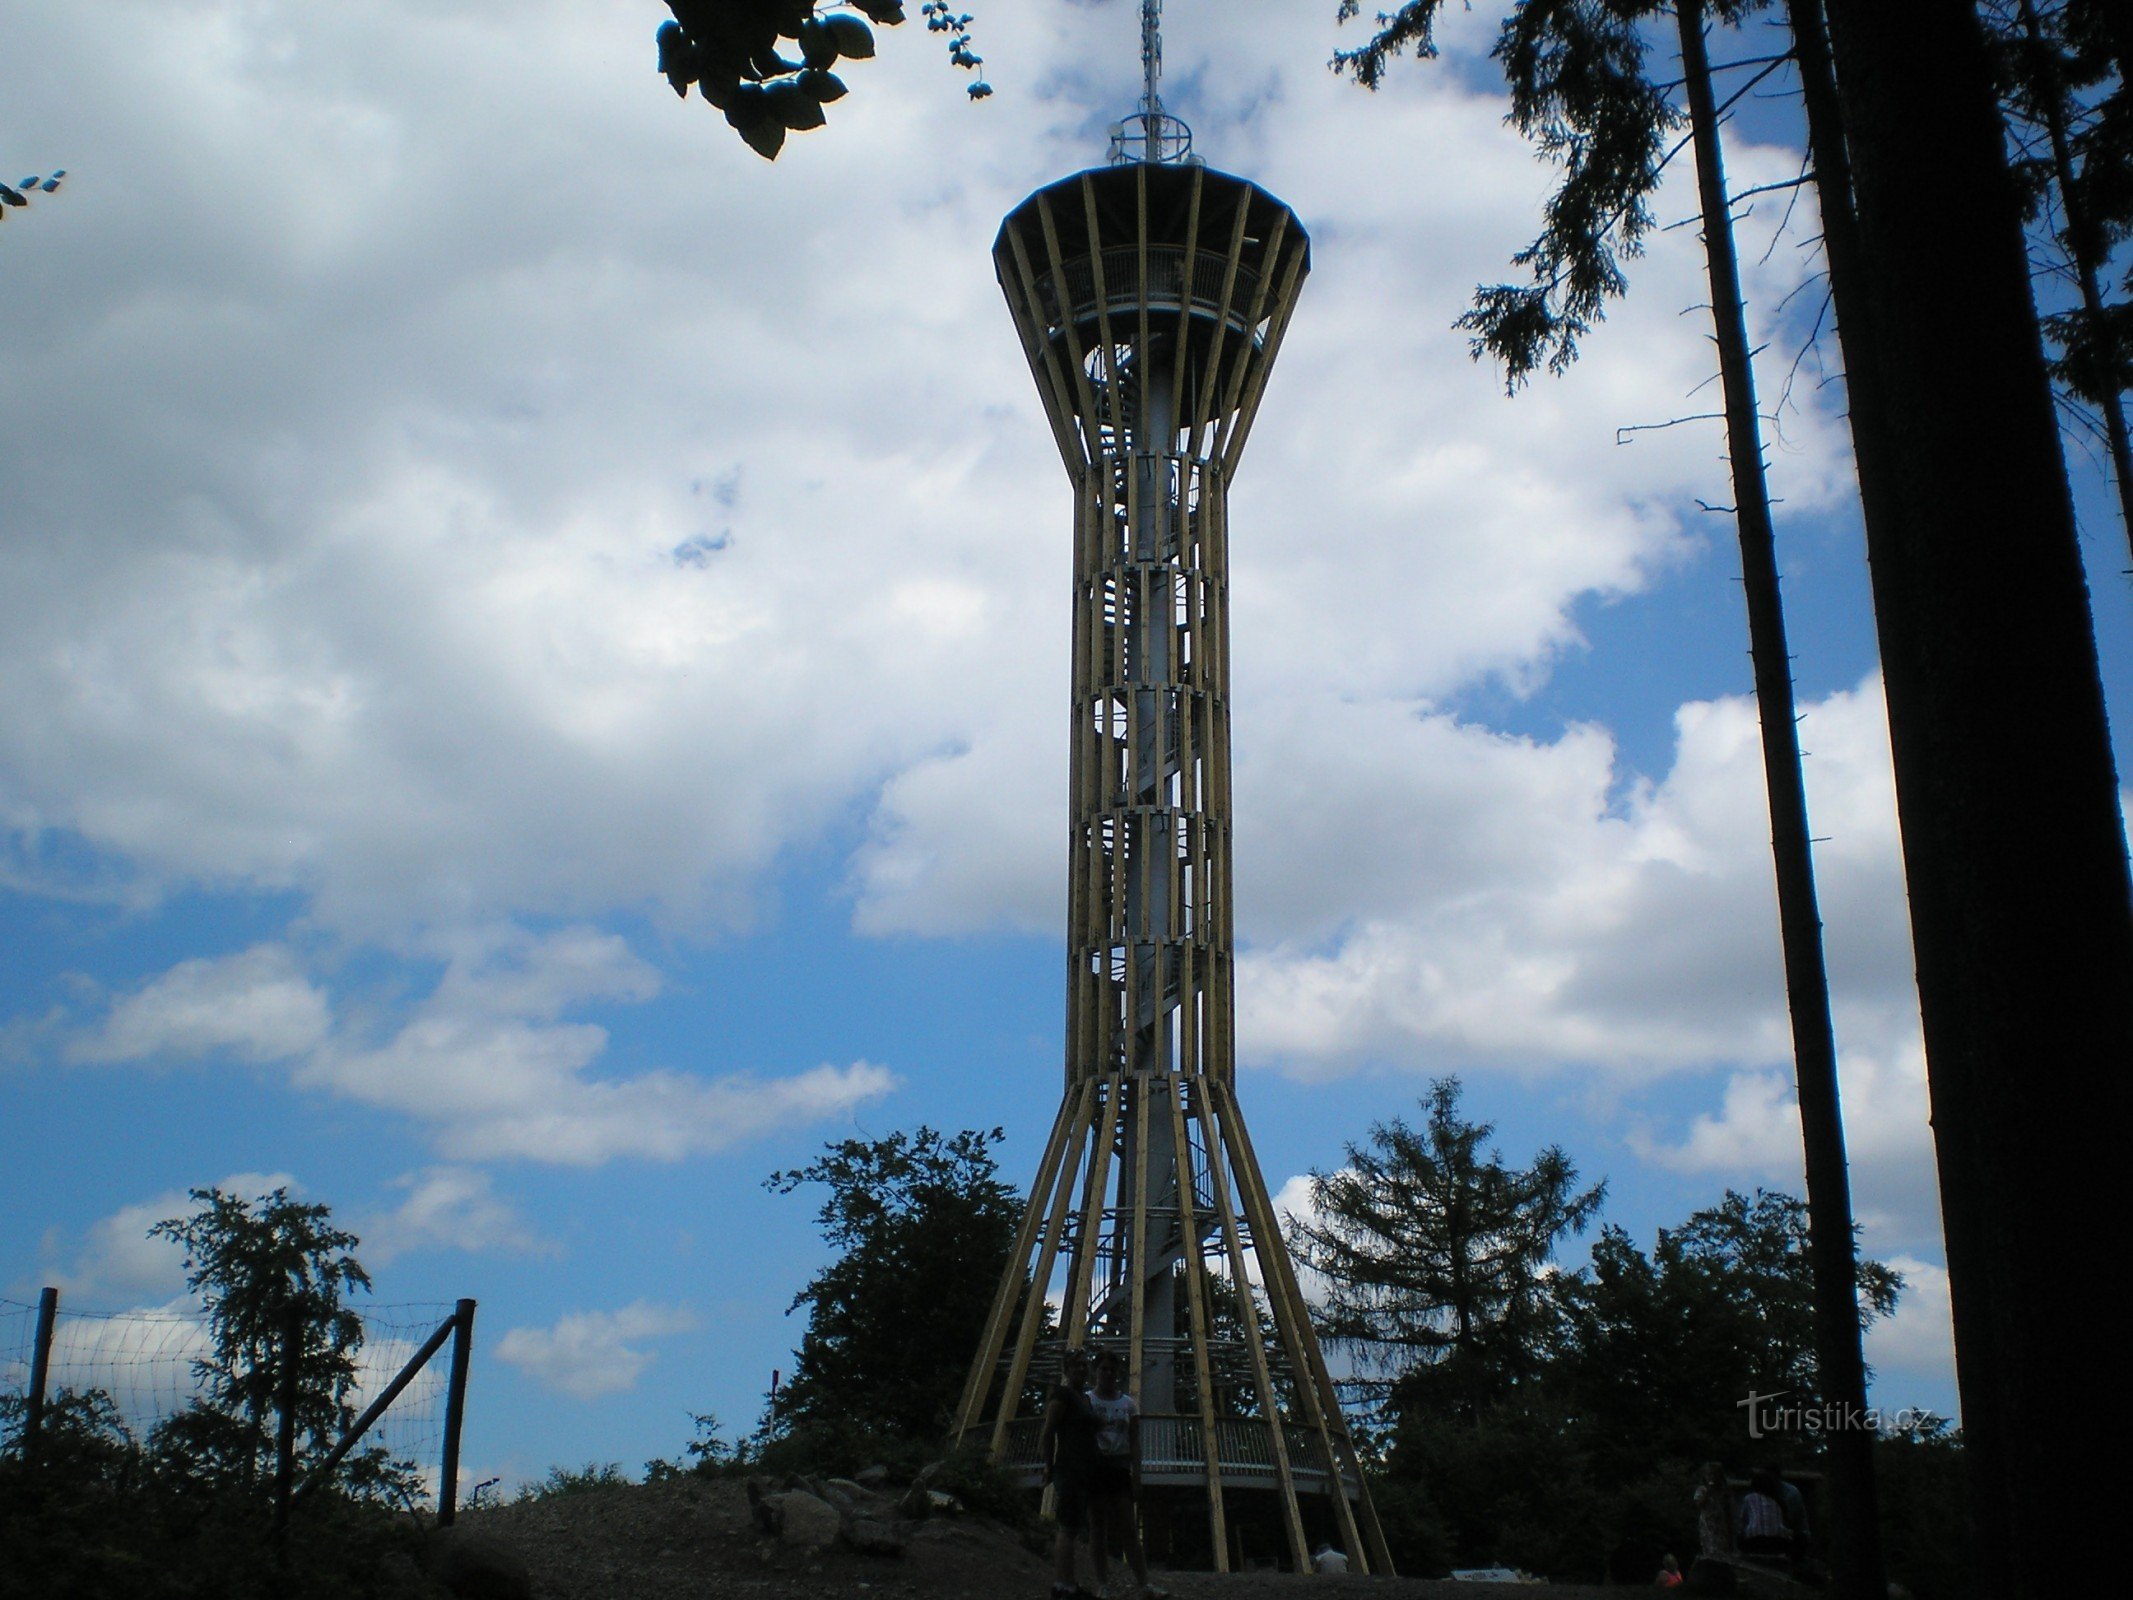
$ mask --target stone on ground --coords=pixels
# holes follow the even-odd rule
[[[780,1528],[779,1537],[789,1546],[810,1550],[826,1549],[838,1541],[841,1531],[842,1521],[836,1508],[820,1498],[801,1490],[792,1490],[777,1498]]]

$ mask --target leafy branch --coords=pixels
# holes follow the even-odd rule
[[[674,17],[657,30],[658,70],[683,99],[692,84],[752,149],[767,159],[776,159],[788,132],[812,130],[826,123],[825,106],[844,97],[849,89],[832,68],[842,61],[871,59],[877,50],[872,26],[893,27],[906,21],[902,0],[852,0],[849,6],[819,7],[811,0],[667,0]],[[947,0],[926,0],[921,9],[930,32],[948,33],[948,59],[958,68],[975,73],[983,59],[971,48],[970,14],[953,12]],[[973,100],[989,97],[992,88],[980,78],[966,89]]]

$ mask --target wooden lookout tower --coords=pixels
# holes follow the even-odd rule
[[[1265,1560],[1308,1571],[1311,1548],[1330,1540],[1358,1573],[1392,1567],[1234,1092],[1227,492],[1310,260],[1308,238],[1289,207],[1261,189],[1191,158],[1189,133],[1159,105],[1156,0],[1143,0],[1145,93],[1139,113],[1113,129],[1112,160],[1034,192],[1005,219],[994,248],[995,264],[1075,494],[1068,994],[1064,1097],[961,1399],[955,1430],[1035,1485],[1042,1393],[1068,1346],[1118,1350],[1143,1411],[1143,1515],[1152,1555],[1222,1571]]]

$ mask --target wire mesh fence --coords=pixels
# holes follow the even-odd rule
[[[146,1444],[157,1428],[207,1398],[205,1362],[214,1348],[205,1315],[183,1304],[110,1313],[78,1311],[60,1303],[53,1318],[42,1399],[48,1411],[69,1396],[103,1395],[129,1444]],[[412,1377],[364,1435],[357,1449],[382,1448],[388,1457],[411,1468],[430,1506],[439,1504],[448,1404],[448,1363],[434,1358]],[[364,1330],[348,1405],[358,1414],[366,1410],[457,1309],[450,1302],[410,1302],[354,1308]],[[0,1444],[13,1449],[26,1416],[36,1360],[40,1307],[0,1297],[0,1399],[14,1420]]]

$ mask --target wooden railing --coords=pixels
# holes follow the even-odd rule
[[[1142,1474],[1144,1485],[1201,1484],[1205,1479],[1206,1459],[1200,1418],[1185,1416],[1147,1416],[1141,1424]],[[1223,1484],[1228,1487],[1277,1487],[1279,1479],[1271,1429],[1261,1418],[1218,1418],[1215,1424],[1218,1460]],[[1291,1472],[1299,1492],[1324,1494],[1329,1488],[1329,1462],[1315,1431],[1290,1423],[1283,1429]],[[1033,1485],[1041,1480],[1042,1464],[1036,1452],[1041,1420],[1029,1418],[1011,1422],[1001,1466]],[[1341,1473],[1343,1485],[1351,1499],[1360,1491],[1351,1473]]]

